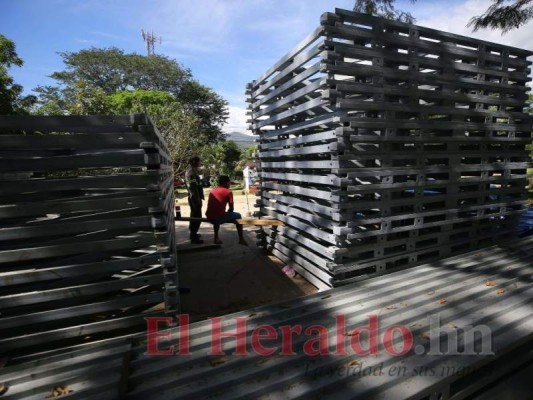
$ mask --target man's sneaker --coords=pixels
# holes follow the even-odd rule
[[[202,244],[205,242],[199,238],[193,238],[195,239],[191,239],[191,244]]]

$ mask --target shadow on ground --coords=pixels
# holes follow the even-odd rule
[[[228,224],[221,226],[220,239],[225,243],[218,248],[190,251],[193,246],[188,246],[188,223],[179,221],[176,225],[176,233],[178,248],[186,245],[188,252],[178,252],[178,263],[180,287],[190,288],[190,293],[181,294],[182,312],[190,314],[191,321],[196,321],[210,317],[252,308],[257,306],[290,299],[317,292],[315,288],[301,277],[288,278],[281,270],[283,264],[277,258],[268,255],[256,246],[255,231],[253,227],[246,228],[244,233],[249,247],[237,244],[238,238],[234,225]],[[206,244],[213,244],[213,233],[211,225],[203,223],[199,232]]]

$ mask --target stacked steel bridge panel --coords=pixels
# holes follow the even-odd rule
[[[523,112],[527,98],[530,51],[338,9],[322,16],[320,26],[271,68],[247,86],[251,130],[258,135],[261,185],[260,212],[284,221],[287,227],[266,229],[261,234],[262,243],[281,259],[292,263],[299,272],[318,287],[334,286],[492,244],[515,235],[517,219],[525,208],[528,154],[525,146],[531,142],[532,118]]]
[[[531,376],[533,369],[533,331],[532,276],[533,236],[509,244],[495,246],[433,262],[316,294],[223,316],[222,329],[226,335],[239,334],[222,340],[222,355],[212,353],[213,340],[219,339],[210,319],[167,330],[161,323],[158,347],[161,352],[168,352],[171,340],[176,352],[165,355],[147,355],[146,335],[103,345],[89,345],[51,355],[38,355],[0,369],[0,382],[8,389],[1,399],[45,399],[59,386],[70,391],[68,398],[99,399],[314,399],[403,399],[426,400],[526,399],[531,397]],[[412,336],[412,350],[404,354],[392,354],[384,347],[386,334],[392,327],[408,329]],[[379,353],[357,354],[350,346],[352,338],[359,337],[362,349],[369,349],[371,340],[366,333],[354,334],[355,329],[368,326],[370,315],[380,316],[376,332]],[[326,354],[312,355],[304,351],[306,341],[315,341],[327,337]],[[282,332],[287,328],[294,329],[289,346],[295,353],[287,356]],[[401,335],[394,335],[393,343],[399,353],[409,345]],[[335,316],[345,316],[345,329],[335,324]],[[252,343],[259,344],[272,354],[259,353]],[[339,344],[345,342],[346,354],[337,353]],[[321,326],[327,331],[327,335],[310,330]],[[265,336],[266,327],[274,332],[274,337]],[[187,351],[180,346],[188,342]]]
[[[0,356],[18,357],[28,353],[45,352],[64,347],[126,336],[142,331],[145,327],[144,316],[178,312],[178,294],[174,234],[174,201],[172,164],[164,141],[149,119],[143,115],[112,117],[0,117]]]

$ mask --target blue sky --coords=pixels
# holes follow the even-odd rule
[[[354,0],[113,0],[0,0],[0,32],[16,43],[18,53],[25,61],[23,68],[12,68],[10,72],[28,94],[35,86],[55,83],[47,75],[64,68],[58,52],[77,51],[84,48],[117,46],[127,52],[147,53],[140,33],[142,28],[162,37],[162,44],[156,44],[156,53],[163,54],[175,59],[189,69],[200,82],[214,89],[230,102],[230,118],[225,130],[245,131],[245,85],[257,77],[317,26],[321,14],[337,7],[351,10]],[[533,50],[533,22],[503,37],[498,32],[484,31],[473,34],[465,26],[470,17],[481,13],[492,3],[488,0],[446,1],[418,0],[414,5],[409,1],[397,1],[398,7],[411,12],[417,19],[417,24]]]

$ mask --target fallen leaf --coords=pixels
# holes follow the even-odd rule
[[[448,323],[447,325],[452,328],[457,329],[457,325],[452,322]]]
[[[219,358],[211,360],[210,363],[213,367],[216,366],[223,364],[226,362],[227,362],[227,357],[224,356]]]
[[[62,386],[59,386],[55,387],[47,394],[46,398],[56,398],[63,395],[69,394],[69,393],[73,391],[66,385]]]
[[[499,288],[501,289],[497,289],[496,293],[498,294],[496,295],[501,295],[505,293],[506,290],[503,288]]]
[[[331,297],[331,295],[329,294],[320,298],[323,299],[327,299]]]
[[[257,315],[256,313],[252,313],[248,315],[248,318],[251,318]]]
[[[349,367],[360,366],[361,364],[361,362],[357,360],[353,360],[351,361],[347,364]]]
[[[385,309],[390,310],[398,309],[397,308],[397,306],[393,305],[385,307]]]
[[[424,332],[420,334],[420,337],[427,340],[430,340],[430,336],[428,332]]]
[[[485,283],[486,286],[496,286],[496,285],[493,281],[489,280],[486,280]]]
[[[356,336],[360,335],[360,331],[356,330],[349,332],[346,333],[346,336]]]
[[[433,295],[435,292],[435,290],[432,290],[425,293],[428,295]]]
[[[401,302],[400,305],[404,306],[402,307],[406,307],[409,305],[405,302]]]
[[[439,304],[446,304],[447,302],[448,301],[444,298],[442,298],[439,300]]]

